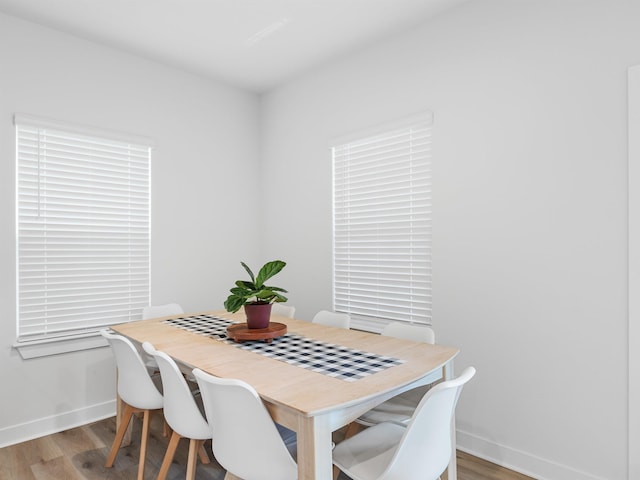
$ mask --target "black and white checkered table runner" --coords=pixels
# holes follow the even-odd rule
[[[233,323],[232,321],[209,315],[196,315],[192,316],[166,320],[165,323],[199,334],[213,337],[217,339],[230,341],[226,334],[227,327]]]
[[[328,343],[289,333],[285,335],[274,339],[269,343],[261,341],[249,341],[241,343],[237,343],[227,337],[226,328],[234,322],[229,320],[209,315],[196,315],[164,321],[173,326],[223,341],[248,351],[258,353],[268,357],[346,381],[354,381],[393,366],[403,364],[403,360]]]

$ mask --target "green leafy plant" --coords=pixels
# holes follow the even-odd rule
[[[237,312],[240,308],[246,304],[264,304],[287,301],[287,298],[281,294],[288,291],[279,287],[265,285],[265,282],[281,271],[286,265],[285,261],[277,260],[266,263],[261,269],[256,277],[248,266],[242,261],[241,264],[249,275],[251,281],[241,280],[235,282],[236,286],[230,289],[231,295],[229,295],[224,304],[226,310],[232,313]]]

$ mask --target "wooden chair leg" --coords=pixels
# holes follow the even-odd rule
[[[116,425],[119,426],[123,421],[123,415],[126,405],[126,404],[121,398],[119,393],[116,398]],[[123,437],[123,440],[120,445],[120,448],[130,445],[132,442],[132,426],[130,423],[129,426]]]
[[[210,459],[208,455],[204,446],[204,440],[200,440],[199,443],[198,454],[200,459],[203,464],[210,464]]]
[[[333,480],[337,480],[339,476],[340,472],[340,470],[337,466],[333,465]]]
[[[242,479],[236,476],[229,472],[226,472],[226,474],[224,478],[224,480],[242,480]]]
[[[344,440],[345,439],[350,438],[361,430],[363,426],[360,424],[354,421],[349,424],[345,432]]]
[[[128,428],[130,422],[135,410],[132,406],[125,404],[124,410],[120,424],[115,436],[110,453],[105,464],[105,468],[111,468],[113,465],[119,449],[121,445]]]
[[[188,455],[187,469],[186,476],[186,480],[195,480],[196,467],[197,459],[197,453],[199,449],[199,440],[194,439],[190,439]]]
[[[144,475],[147,445],[148,441],[148,437],[150,420],[150,410],[144,410],[143,419],[142,431],[140,453],[138,475],[137,480],[144,480]]]
[[[158,474],[157,480],[165,480],[174,457],[180,439],[182,438],[177,432],[173,431],[160,470]]]

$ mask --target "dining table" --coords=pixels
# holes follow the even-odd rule
[[[297,459],[299,480],[330,480],[332,476],[332,433],[349,424],[370,409],[400,393],[416,387],[452,378],[454,359],[460,350],[451,346],[427,344],[353,329],[342,329],[272,314],[271,321],[287,327],[269,338],[246,341],[231,338],[225,333],[228,327],[243,324],[246,320],[242,311],[232,314],[225,311],[206,311],[130,322],[112,326],[112,330],[138,344],[147,341],[173,358],[186,374],[196,367],[216,377],[241,379],[255,388],[275,422],[297,432]],[[455,419],[452,423],[452,455],[447,471],[447,480],[456,480]]]

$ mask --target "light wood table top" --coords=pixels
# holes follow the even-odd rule
[[[403,363],[351,382],[335,378],[242,349],[237,346],[203,335],[187,331],[165,323],[166,319],[190,316],[184,313],[178,316],[132,322],[115,326],[111,329],[139,343],[149,341],[157,349],[166,353],[188,369],[199,368],[215,376],[240,379],[252,385],[258,392],[276,421],[298,432],[298,448],[299,480],[325,480],[331,478],[331,461],[330,440],[331,432],[347,424],[374,406],[403,391],[447,376],[458,349],[440,345],[432,345],[393,338],[365,332],[335,328],[274,315],[271,320],[286,324],[288,333],[364,351],[401,359]],[[245,320],[243,313],[231,314],[221,311],[203,313],[240,322]],[[449,480],[455,479],[455,452],[454,448],[454,465],[449,470]]]

